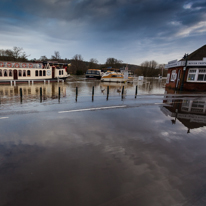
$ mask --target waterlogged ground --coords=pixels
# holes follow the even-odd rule
[[[170,205],[179,206],[206,205],[206,140],[205,136],[206,130],[206,100],[204,96],[185,95],[172,97],[168,91],[166,95],[163,87],[165,83],[157,80],[149,80],[139,83],[125,85],[124,97],[118,92],[121,86],[108,84],[110,89],[109,96],[107,101],[107,84],[103,84],[98,81],[87,81],[82,78],[73,77],[74,79],[64,83],[46,85],[42,84],[29,85],[19,85],[15,88],[8,86],[0,86],[1,95],[0,116],[0,205],[5,206],[36,206],[55,205],[62,206],[66,205],[79,206],[135,206],[139,205],[148,206]],[[92,101],[92,85],[95,90],[94,101]],[[19,96],[20,87],[23,91],[22,102]],[[138,94],[135,99],[136,84],[138,87]],[[40,99],[40,86],[43,92],[42,99]],[[76,102],[76,87],[78,87],[78,96]],[[58,95],[59,86],[61,92],[60,99]]]

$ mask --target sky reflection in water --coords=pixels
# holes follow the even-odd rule
[[[174,101],[168,105],[141,105],[134,107],[134,102],[127,99],[123,102],[115,99],[112,104],[120,105],[124,104],[132,106],[122,109],[115,109],[67,113],[58,114],[58,111],[73,107],[65,103],[46,106],[47,110],[40,109],[34,112],[21,114],[17,113],[9,114],[8,119],[0,120],[0,171],[1,193],[0,205],[79,205],[100,205],[104,206],[115,205],[204,205],[205,201],[206,169],[205,170],[206,142],[205,134],[206,128],[204,123],[196,123],[193,129],[188,118],[183,121],[183,106],[186,107],[184,102],[178,103]],[[96,105],[95,101],[85,104],[85,107],[91,107]],[[173,114],[177,108],[179,108],[177,117]],[[21,107],[28,105],[24,102]],[[136,99],[136,104],[141,100]],[[192,114],[188,110],[186,114]],[[153,100],[146,100],[153,103]]]

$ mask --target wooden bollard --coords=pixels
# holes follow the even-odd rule
[[[107,86],[107,99],[108,101],[109,93],[109,86]]]
[[[123,99],[124,91],[124,85],[122,88],[122,97]]]
[[[92,101],[94,101],[94,85],[92,88]]]
[[[58,89],[58,98],[60,102],[61,91],[60,90],[60,86]]]
[[[78,87],[76,87],[76,100],[77,102],[78,92]]]
[[[138,87],[136,85],[135,96],[136,99],[137,95]]]
[[[40,102],[42,102],[42,88],[40,86]]]
[[[22,104],[22,88],[20,88],[20,101]]]

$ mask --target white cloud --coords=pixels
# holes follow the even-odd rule
[[[190,26],[185,26],[182,28],[180,30],[176,35],[178,37],[185,37],[191,35],[195,33],[196,34],[200,33],[201,34],[205,32],[206,32],[206,21],[202,21],[200,22],[195,25],[188,27]]]

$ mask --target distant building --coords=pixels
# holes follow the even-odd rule
[[[178,61],[176,60],[168,62],[168,64],[164,66],[166,67],[164,68],[168,69],[166,84],[166,88],[169,88],[179,90],[203,91],[206,91],[206,45],[205,45],[188,55],[185,55],[182,59]]]

